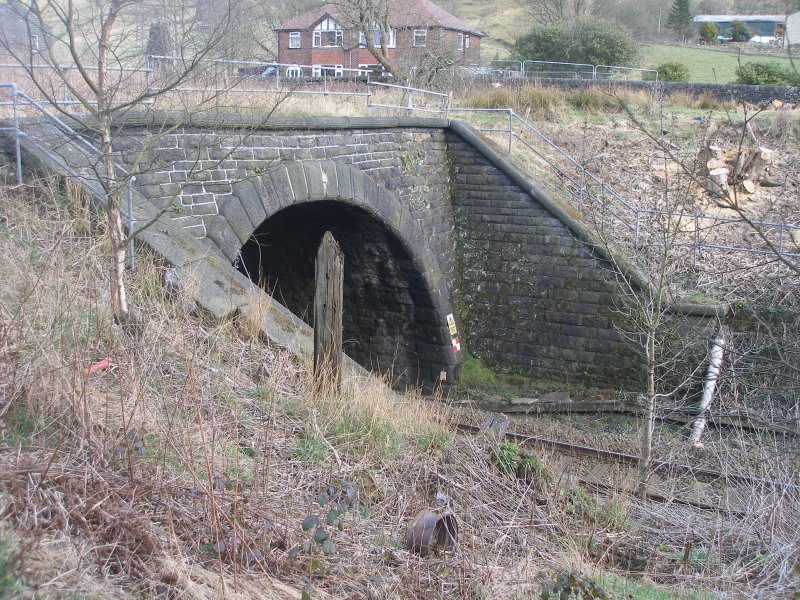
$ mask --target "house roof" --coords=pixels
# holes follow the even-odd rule
[[[431,2],[427,0],[393,0],[390,5],[390,21],[393,27],[440,27],[483,37],[482,33],[464,21]],[[275,31],[296,30],[309,30],[328,15],[341,23],[348,23],[347,7],[339,3],[329,3],[293,18],[276,27]]]
[[[786,15],[698,15],[693,18],[694,23],[708,22],[721,23],[729,23],[734,21],[749,22],[763,22],[782,23],[786,21]]]

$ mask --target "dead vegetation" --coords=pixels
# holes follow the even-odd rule
[[[572,483],[567,473],[558,473],[544,456],[540,472],[520,478],[498,464],[498,439],[455,435],[440,405],[410,394],[400,399],[378,381],[346,380],[343,395],[311,392],[307,364],[258,340],[243,321],[212,322],[162,286],[160,260],[141,250],[131,288],[131,304],[143,312],[145,326],[131,333],[112,323],[107,307],[101,224],[76,190],[60,181],[48,179],[4,190],[0,200],[0,482],[0,587],[8,596],[45,597],[281,598],[288,597],[408,598],[412,597],[499,598],[537,597],[541,589],[593,581],[612,598],[655,586],[613,575],[647,574],[680,598],[699,587],[726,595],[761,590],[779,594],[795,589],[797,492],[775,499],[763,490],[753,490],[752,512],[742,518],[686,512],[685,508],[649,505],[622,495],[603,497]],[[422,558],[402,544],[412,517],[425,508],[451,511],[459,521],[458,549]]]

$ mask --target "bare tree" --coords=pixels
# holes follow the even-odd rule
[[[518,0],[519,5],[524,8],[533,20],[538,24],[548,26],[560,23],[571,24],[582,18],[603,15],[609,7],[608,0]]]
[[[395,34],[392,24],[392,2],[388,0],[337,0],[336,5],[344,22],[342,23],[347,29],[355,32],[356,38],[349,41],[352,47],[356,49],[363,45],[376,60],[382,65],[383,69],[399,79],[405,79],[407,74],[392,58],[389,51],[390,41]]]
[[[98,141],[100,158],[94,169],[105,195],[110,249],[110,302],[113,318],[122,323],[128,321],[130,313],[125,289],[124,272],[127,240],[123,226],[121,212],[121,194],[129,183],[129,175],[114,164],[114,117],[133,108],[141,108],[165,96],[198,74],[210,58],[219,55],[232,40],[230,34],[236,12],[235,0],[217,0],[212,20],[201,20],[196,4],[190,0],[173,2],[126,0],[103,0],[87,3],[70,0],[20,0],[18,9],[27,22],[42,22],[52,25],[52,40],[35,57],[7,48],[25,70],[31,82],[53,107],[68,116],[74,109],[61,103],[66,93],[89,118],[82,121]],[[157,81],[148,81],[146,75],[145,39],[149,33],[148,18],[159,22],[174,54],[166,67],[158,70]],[[201,108],[215,92],[201,93],[193,101],[195,108]]]

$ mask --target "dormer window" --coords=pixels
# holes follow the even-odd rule
[[[386,34],[387,40],[387,48],[396,48],[395,33],[394,29],[389,29]],[[374,47],[381,47],[381,31],[379,27],[375,27],[373,31],[372,42]],[[359,44],[362,46],[366,46],[366,39],[362,31],[359,34]]]
[[[340,25],[334,19],[327,17],[320,22],[313,30],[313,47],[317,48],[324,47],[340,47],[343,43],[343,32]]]

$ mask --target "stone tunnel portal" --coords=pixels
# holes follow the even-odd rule
[[[320,201],[288,206],[261,223],[241,251],[240,271],[312,326],[313,311],[315,257],[323,234],[329,229],[345,254],[343,313],[343,341],[346,354],[363,366],[382,375],[388,374],[395,386],[402,387],[421,385],[432,388],[439,372],[436,365],[446,360],[449,340],[441,338],[441,321],[421,273],[401,241],[385,224],[364,209],[340,201]]]

